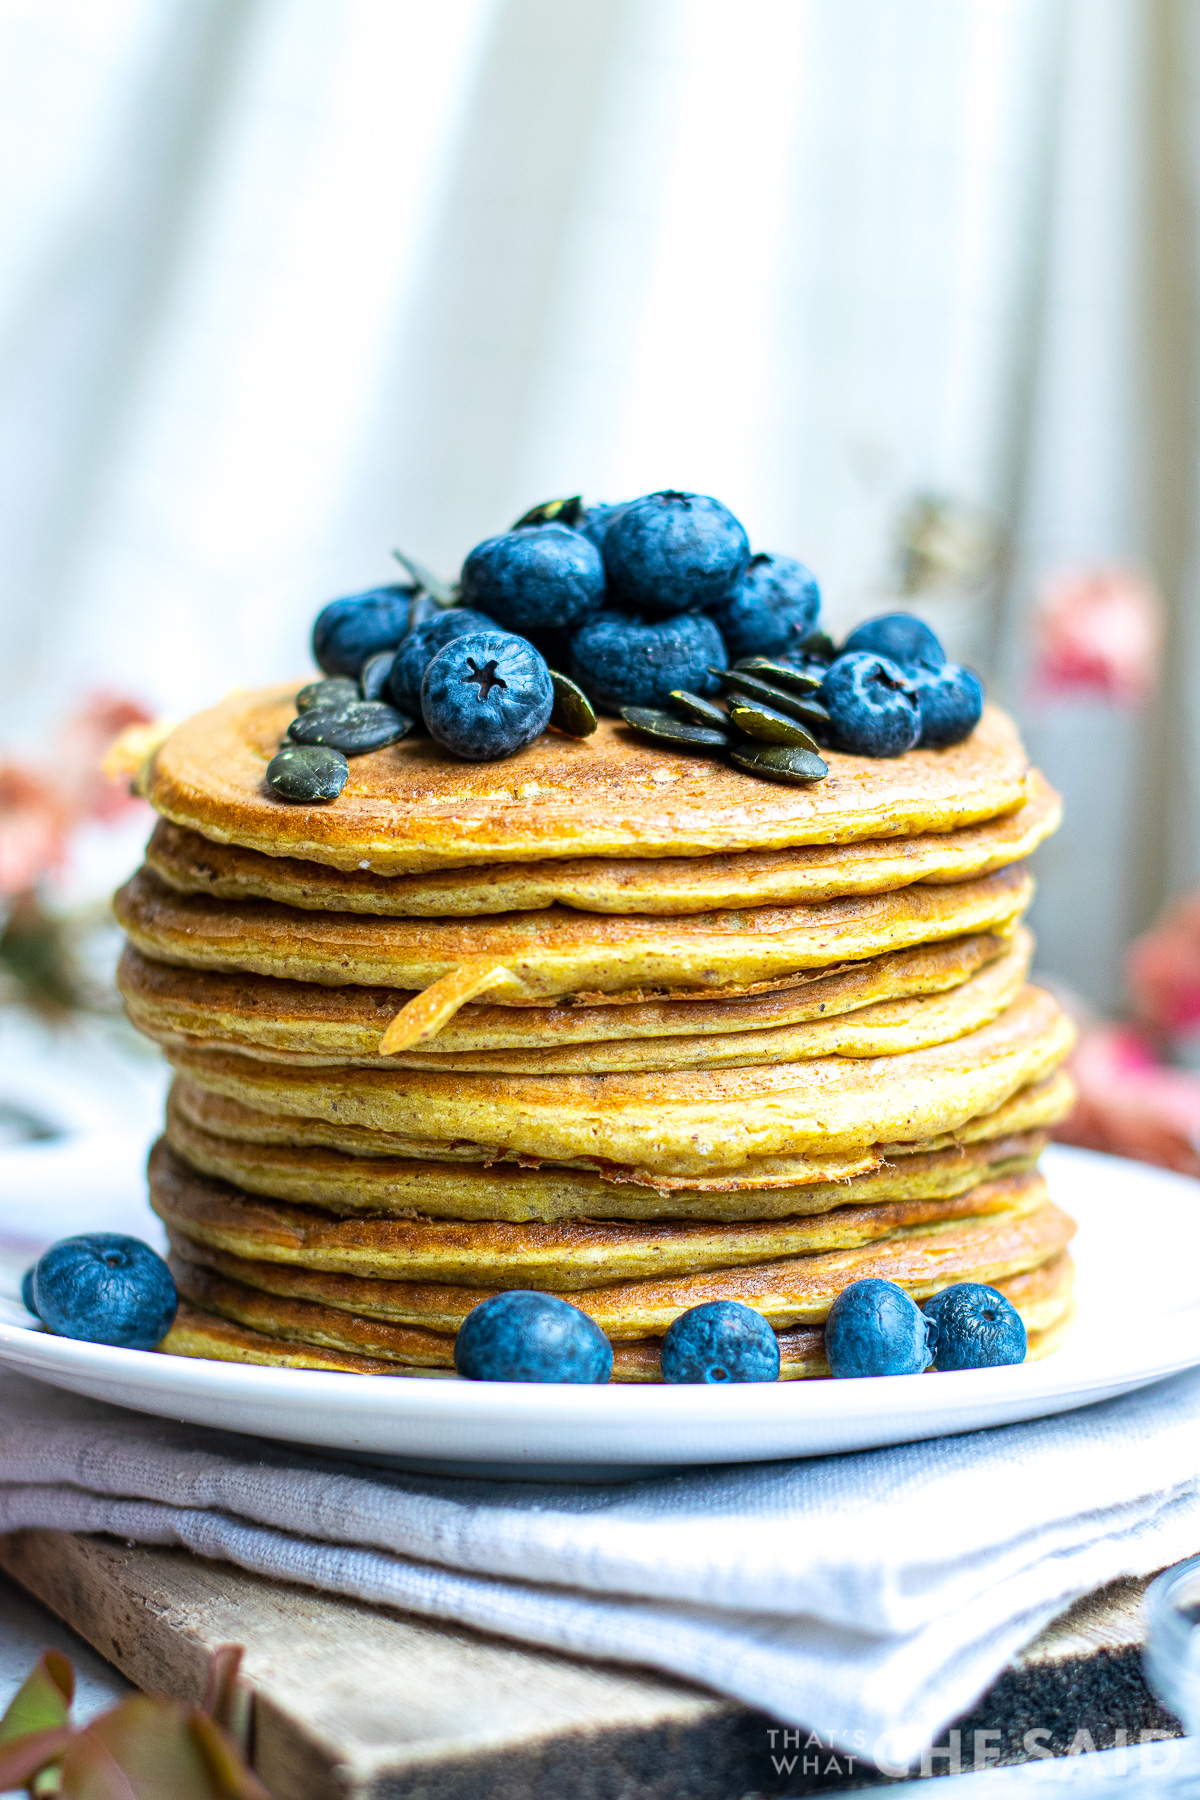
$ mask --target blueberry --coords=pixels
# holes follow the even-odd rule
[[[312,645],[315,660],[326,674],[357,677],[366,660],[379,652],[397,645],[407,629],[409,608],[417,589],[408,585],[392,585],[332,601],[318,614],[313,630]]]
[[[591,541],[601,551],[610,525],[625,509],[626,503],[598,503],[587,508],[575,523],[575,529]]]
[[[825,1327],[825,1349],[831,1372],[837,1379],[922,1373],[930,1364],[937,1329],[906,1292],[894,1283],[874,1277],[854,1282],[841,1292],[831,1308]]]
[[[982,713],[984,698],[982,685],[974,673],[960,665],[946,662],[934,671],[919,666],[911,670],[911,677],[917,685],[922,727],[920,741],[921,747],[944,747],[960,742],[971,734]]]
[[[299,744],[328,746],[348,757],[364,754],[399,741],[412,729],[412,718],[385,703],[357,700],[336,709],[310,711],[299,715],[288,727],[288,737]]]
[[[470,552],[462,569],[462,592],[465,605],[485,613],[505,629],[520,633],[570,628],[585,623],[603,604],[605,577],[600,552],[587,537],[558,523],[512,531],[483,541]]]
[[[26,1270],[22,1278],[20,1291],[22,1303],[28,1312],[36,1316],[37,1312],[33,1291],[33,1280],[36,1264]]]
[[[119,1233],[91,1233],[62,1239],[42,1254],[33,1271],[33,1295],[36,1313],[54,1333],[75,1339],[139,1349],[152,1349],[168,1332],[177,1311],[176,1289],[166,1262],[142,1241]]]
[[[403,639],[395,655],[388,686],[388,697],[394,706],[414,717],[419,716],[421,684],[426,670],[435,655],[456,637],[495,629],[494,621],[485,615],[466,608],[454,608],[441,611],[417,624]]]
[[[796,654],[815,629],[821,599],[816,579],[805,565],[788,556],[759,554],[752,557],[742,581],[732,595],[713,609],[713,616],[722,633],[731,660],[754,655]]]
[[[605,1384],[611,1379],[613,1348],[599,1327],[583,1312],[549,1293],[515,1289],[489,1297],[470,1312],[457,1333],[453,1354],[458,1375],[472,1380],[591,1384]]]
[[[926,1302],[923,1311],[935,1328],[934,1368],[945,1371],[1023,1363],[1027,1350],[1026,1327],[1010,1301],[992,1287],[977,1283],[956,1283]]]
[[[921,734],[921,713],[917,685],[898,665],[879,655],[859,652],[841,655],[829,668],[818,696],[829,712],[833,737],[839,748],[852,753],[877,757],[895,756],[915,746]]]
[[[548,725],[554,705],[554,688],[548,665],[536,649],[523,638],[494,629],[457,638],[437,653],[426,671],[421,690],[421,704],[425,725],[437,742],[468,761],[488,761],[506,757],[532,742]]]
[[[364,664],[359,677],[358,691],[352,698],[368,701],[387,701],[387,689],[395,654],[394,650],[385,650],[372,657]]]
[[[704,615],[688,614],[647,623],[633,616],[605,610],[572,637],[569,672],[599,708],[615,714],[624,706],[668,706],[672,689],[682,688],[702,696],[720,692],[720,681],[709,669],[726,665],[725,645],[715,624]]]
[[[286,743],[267,765],[265,776],[267,783],[278,797],[291,802],[311,803],[335,800],[341,793],[349,774],[346,756],[336,749],[322,746]]]
[[[734,592],[749,563],[749,542],[743,527],[727,508],[711,497],[668,490],[644,496],[627,504],[609,524],[603,539],[603,557],[611,599],[618,606],[632,611],[664,615],[717,606]]]
[[[891,613],[865,621],[853,630],[842,645],[840,655],[855,652],[870,652],[889,659],[906,669],[918,665],[935,670],[946,660],[944,651],[935,633],[916,616],[906,613]]]
[[[673,1322],[662,1339],[661,1362],[663,1380],[669,1383],[773,1382],[778,1379],[780,1358],[777,1335],[760,1313],[738,1302],[718,1301],[691,1308]]]

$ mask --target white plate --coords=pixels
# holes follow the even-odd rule
[[[255,1367],[154,1355],[58,1338],[16,1322],[29,1317],[20,1307],[0,1304],[0,1362],[56,1386],[149,1413],[413,1467],[555,1479],[575,1475],[603,1480],[662,1466],[785,1458],[877,1447],[1053,1414],[1126,1392],[1200,1362],[1200,1183],[1140,1164],[1054,1146],[1043,1160],[1055,1199],[1077,1219],[1078,1321],[1062,1349],[1039,1364],[929,1376],[711,1387],[618,1385],[603,1387],[469,1383],[443,1379],[397,1379]]]

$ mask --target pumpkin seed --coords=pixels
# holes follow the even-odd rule
[[[555,522],[570,527],[575,527],[584,510],[581,495],[577,494],[566,498],[556,499],[541,503],[531,508],[518,519],[510,529],[515,530],[531,526]]]
[[[805,697],[811,695],[820,687],[826,672],[822,665],[818,671],[815,667],[794,668],[763,656],[751,656],[740,660],[733,665],[733,671],[759,677],[770,685],[787,693]]]
[[[812,697],[786,693],[754,675],[734,670],[714,671],[719,675],[726,690],[730,694],[757,701],[810,727],[821,727],[828,724],[828,713],[822,704]]]
[[[385,650],[372,657],[364,664],[359,677],[359,686],[361,690],[361,699],[370,702],[382,701],[385,696],[386,686],[395,657],[395,650]]]
[[[682,721],[671,714],[659,709],[632,707],[621,708],[621,717],[638,735],[664,747],[701,752],[723,748],[729,743],[727,732]]]
[[[391,706],[378,702],[359,701],[333,710],[311,711],[301,715],[289,725],[287,736],[296,743],[331,747],[347,756],[364,754],[397,742],[412,729],[413,720]]]
[[[792,718],[760,702],[737,697],[731,703],[729,716],[735,727],[749,737],[772,744],[799,748],[815,753],[818,749],[817,742],[801,724]]]
[[[753,775],[793,785],[804,785],[825,779],[829,768],[820,756],[805,749],[780,746],[747,747],[735,747],[731,753],[733,762],[740,768]]]
[[[685,690],[673,690],[669,697],[679,713],[695,724],[721,730],[728,726],[728,713],[712,701]]]
[[[295,701],[298,713],[302,714],[317,710],[334,710],[342,706],[357,702],[360,698],[358,683],[347,677],[334,677],[309,683],[297,693]]]
[[[591,735],[597,728],[597,715],[588,697],[577,684],[557,671],[550,670],[554,693],[554,700],[550,724],[566,735],[580,739]]]
[[[290,743],[283,746],[266,766],[266,782],[279,797],[294,802],[316,802],[336,799],[344,786],[349,773],[347,758],[334,748]]]

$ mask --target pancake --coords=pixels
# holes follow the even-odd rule
[[[404,920],[303,912],[266,902],[237,903],[175,893],[145,868],[119,891],[113,903],[117,918],[138,950],[152,959],[206,969],[236,971],[338,986],[346,984],[425,990],[464,971],[495,972],[490,996],[508,1005],[549,1001],[562,996],[626,992],[644,1000],[670,996],[673,988],[703,989],[713,998],[771,979],[963,935],[1012,927],[1030,902],[1033,882],[1024,868],[1016,865],[975,881],[943,886],[916,885],[890,893],[825,902],[814,906],[712,912],[671,921],[652,916],[611,917],[558,908],[468,920]],[[447,1018],[476,993],[463,990]]]
[[[796,976],[772,992],[720,1000],[705,999],[701,989],[674,1000],[622,1005],[511,1007],[474,1003],[464,1006],[422,1049],[424,1054],[508,1049],[537,1051],[595,1042],[767,1030],[850,1012],[879,1002],[951,990],[1004,951],[1008,940],[994,933],[979,933]],[[313,1063],[377,1061],[380,1040],[396,1013],[414,996],[407,990],[328,986],[252,975],[202,971],[153,961],[127,944],[118,968],[117,982],[132,1024],[158,1042],[179,1047],[243,1049],[265,1060],[306,1060]]]
[[[700,1190],[648,1194],[588,1172],[553,1167],[521,1168],[506,1163],[487,1166],[352,1157],[334,1150],[254,1144],[207,1133],[189,1122],[174,1091],[168,1101],[166,1142],[189,1167],[251,1194],[320,1209],[338,1216],[513,1221],[681,1219],[726,1220],[778,1218],[826,1212],[836,1206],[956,1194],[984,1179],[1031,1165],[1045,1145],[1046,1133],[1035,1129],[925,1153],[879,1156],[875,1166],[855,1176],[768,1189]]]
[[[687,1177],[736,1170],[753,1157],[853,1151],[880,1141],[910,1141],[952,1131],[1048,1074],[1068,1054],[1075,1032],[1051,994],[1028,985],[998,1019],[950,1043],[893,1056],[856,1059],[828,1055],[805,1062],[738,1069],[621,1075],[463,1075],[421,1070],[287,1067],[222,1052],[171,1051],[170,1061],[191,1083],[260,1111],[281,1112],[452,1144],[463,1141],[551,1161],[587,1158]]]
[[[168,1133],[187,1161],[247,1188],[337,1209],[338,1195],[367,1211],[413,1205],[413,1183],[425,1188],[420,1211],[455,1217],[748,1217],[773,1206],[775,1193],[810,1184],[842,1183],[879,1168],[884,1160],[951,1150],[1052,1126],[1068,1116],[1076,1094],[1068,1073],[1061,1069],[1019,1091],[1002,1105],[948,1132],[915,1142],[868,1145],[854,1152],[751,1158],[737,1170],[678,1177],[640,1167],[575,1159],[561,1165],[463,1143],[444,1145],[320,1119],[264,1113],[178,1078],[168,1100]],[[538,1175],[540,1184],[509,1191],[509,1213],[483,1210],[501,1206],[501,1183],[519,1175]],[[495,1184],[479,1187],[478,1179],[495,1175]]]
[[[635,859],[627,856],[461,869],[414,876],[377,874],[371,869],[341,869],[213,841],[160,819],[146,849],[146,864],[165,882],[183,893],[202,893],[228,900],[262,899],[313,910],[421,917],[459,916],[539,909],[557,904],[600,913],[675,915],[717,909],[814,902],[861,893],[876,893],[922,881],[942,883],[976,878],[1028,856],[1061,822],[1061,801],[1039,771],[1029,770],[1024,803],[1012,812],[979,824],[909,836],[717,856]]]
[[[943,750],[914,750],[888,760],[829,753],[826,780],[795,788],[749,776],[725,761],[677,754],[639,740],[621,723],[603,719],[593,737],[576,741],[548,731],[517,755],[492,763],[461,762],[421,735],[352,760],[348,781],[335,804],[304,806],[280,801],[265,784],[265,769],[294,714],[297,683],[235,696],[177,726],[137,777],[139,789],[161,816],[216,842],[351,870],[365,866],[386,876],[455,867],[586,857],[659,858],[837,843],[950,831],[1015,811],[1025,800],[1026,757],[1010,719],[991,706],[967,741]]]
[[[170,1264],[184,1300],[170,1333],[159,1347],[164,1353],[244,1362],[364,1373],[453,1378],[453,1336],[362,1317],[316,1303],[265,1294],[175,1255]],[[1018,1310],[1030,1334],[1026,1361],[1037,1360],[1055,1349],[1071,1322],[1073,1269],[1068,1252],[1034,1269],[993,1283]],[[799,1326],[778,1333],[781,1379],[829,1378],[822,1326]],[[660,1337],[620,1341],[614,1344],[613,1382],[660,1381]]]
[[[533,1287],[554,1291],[741,1265],[856,1246],[906,1230],[1042,1203],[1041,1187],[1018,1187],[1033,1169],[1030,1157],[1007,1159],[1014,1173],[959,1184],[958,1190],[863,1204],[842,1204],[803,1216],[736,1223],[622,1223],[587,1220],[523,1222],[480,1220],[469,1223],[431,1219],[333,1218],[321,1212],[261,1200],[191,1169],[161,1140],[149,1158],[151,1204],[171,1234],[240,1259],[296,1264],[304,1268],[406,1281],[433,1281],[484,1287]]]
[[[792,995],[739,1004],[747,1010],[808,1010],[806,1022],[748,1031],[575,1044],[556,1047],[447,1053],[440,1036],[429,1046],[388,1057],[271,1050],[264,1056],[241,1043],[226,1044],[219,1035],[180,1033],[161,1013],[180,1010],[138,1004],[137,969],[125,985],[134,995],[128,1011],[140,1030],[167,1049],[235,1049],[287,1066],[343,1066],[459,1070],[482,1073],[599,1073],[680,1068],[703,1069],[794,1061],[830,1054],[857,1057],[892,1054],[944,1042],[987,1023],[1012,1002],[1026,977],[1032,953],[1031,935],[1020,929],[1008,944],[989,935],[987,942],[1002,945],[1000,955],[945,994],[891,1000],[822,1018],[821,1004]],[[740,1003],[697,1003],[710,1016]],[[182,986],[197,979],[194,972],[167,971]],[[535,1026],[544,1015],[537,1009],[524,1010]],[[839,977],[833,977],[819,986],[836,989]],[[239,977],[202,977],[236,983]],[[139,958],[143,972],[156,967]],[[293,1030],[293,1041],[305,1042],[301,1033]],[[141,991],[155,986],[153,974]]]
[[[1074,1223],[1049,1201],[1040,1175],[1005,1177],[1014,1204],[983,1216],[897,1230],[882,1240],[772,1261],[665,1277],[559,1289],[560,1296],[589,1315],[613,1340],[660,1335],[681,1312],[715,1300],[736,1300],[760,1311],[776,1329],[822,1322],[841,1289],[860,1279],[878,1277],[895,1281],[920,1300],[957,1280],[990,1281],[1038,1266],[1063,1250],[1074,1234]],[[232,1256],[172,1232],[175,1252],[262,1291],[315,1301],[348,1312],[442,1332],[455,1332],[474,1305],[503,1287],[384,1279]]]

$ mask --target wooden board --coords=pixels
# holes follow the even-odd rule
[[[800,1794],[873,1784],[872,1772],[830,1752],[800,1754],[768,1716],[654,1672],[585,1662],[260,1578],[180,1551],[130,1546],[100,1537],[29,1530],[0,1538],[0,1565],[142,1688],[199,1700],[209,1653],[221,1643],[246,1645],[243,1736],[259,1774],[278,1800],[563,1800],[737,1800],[745,1794]],[[1082,1730],[1102,1749],[1120,1732],[1178,1735],[1179,1727],[1152,1699],[1140,1674],[1140,1582],[1123,1582],[1081,1601],[1034,1643],[960,1724],[963,1768],[971,1768],[975,1732],[990,1733],[988,1754],[1007,1763],[1025,1758],[1025,1734],[1038,1731],[1037,1750],[1064,1753]]]

